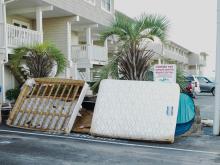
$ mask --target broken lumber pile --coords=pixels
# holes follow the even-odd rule
[[[80,113],[79,111],[80,115],[78,116],[77,117],[77,118],[73,127],[72,131],[76,133],[79,133],[90,134],[90,130],[92,121],[93,113],[91,110],[81,109]]]

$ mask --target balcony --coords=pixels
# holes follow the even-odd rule
[[[202,66],[206,66],[206,60],[200,59],[199,61],[199,65]]]
[[[73,61],[77,62],[79,67],[80,66],[83,64],[101,65],[106,65],[108,61],[108,52],[107,48],[95,45],[73,45],[72,47],[72,51]]]
[[[188,60],[186,56],[182,55],[179,54],[170,50],[166,49],[164,51],[164,57],[169,59],[174,60],[181,63],[187,64],[188,62]]]
[[[32,30],[19,27],[13,25],[7,24],[8,42],[8,47],[10,48],[14,48],[22,46],[31,46],[35,44],[40,43],[42,39],[42,34],[40,32]]]

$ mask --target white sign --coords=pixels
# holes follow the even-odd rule
[[[174,64],[157,64],[159,65],[155,65],[154,68],[154,81],[155,81],[165,82],[176,83],[176,65]]]

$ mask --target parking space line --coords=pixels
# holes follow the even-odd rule
[[[14,133],[26,135],[33,135],[47,137],[51,137],[64,139],[68,139],[84,141],[89,142],[94,142],[106,144],[110,144],[126,146],[133,147],[148,148],[155,149],[170,150],[174,151],[187,152],[198,153],[205,154],[220,155],[220,152],[213,152],[197,150],[184,149],[178,148],[168,147],[164,147],[148,145],[144,145],[131,143],[127,143],[112,141],[101,140],[95,139],[84,138],[78,137],[66,136],[47,134],[40,133],[26,132],[18,131],[8,130],[0,129],[0,132],[7,133]]]

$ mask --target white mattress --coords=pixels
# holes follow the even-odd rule
[[[172,84],[157,82],[112,80],[103,80],[100,85],[100,87],[96,103],[90,132],[94,135],[110,137],[115,138],[119,138],[140,140],[159,141],[174,142],[174,138],[177,116],[180,90],[178,84]]]

